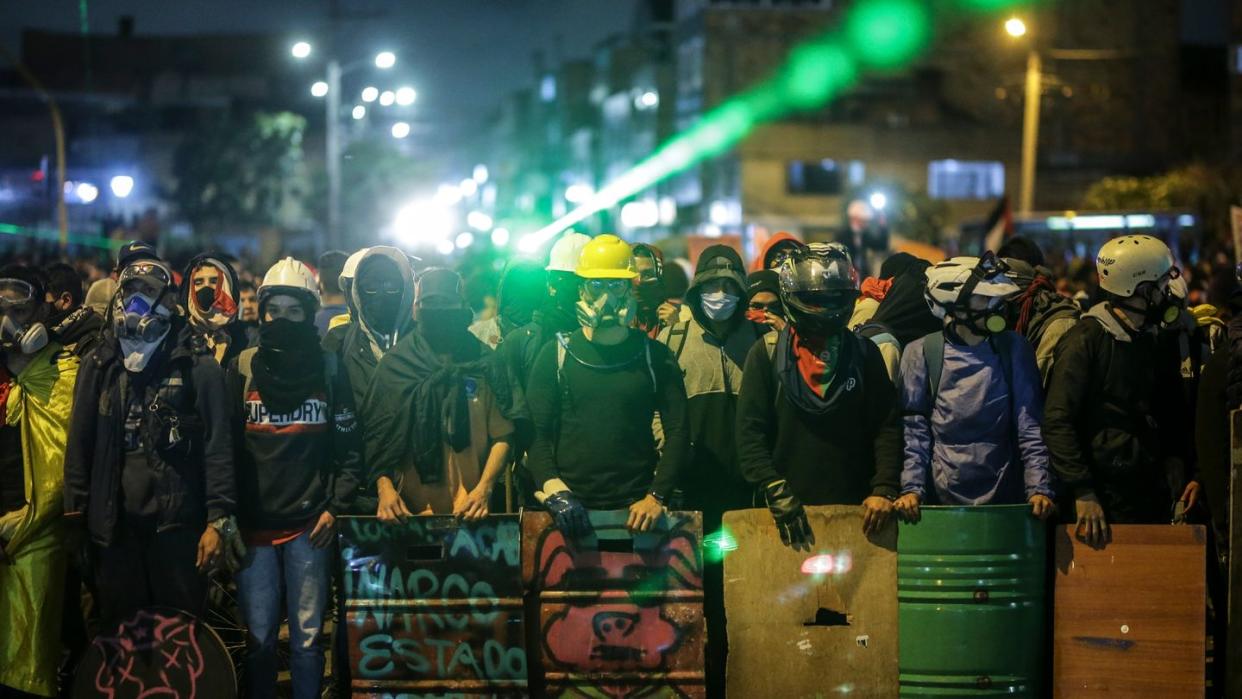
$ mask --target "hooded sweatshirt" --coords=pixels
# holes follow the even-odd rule
[[[752,272],[770,268],[771,257],[774,255],[776,248],[780,247],[783,242],[790,241],[802,246],[802,243],[794,236],[786,232],[778,232],[770,238],[762,247],[759,254],[752,263],[751,270]]]
[[[751,488],[742,475],[738,465],[734,435],[737,399],[742,383],[742,370],[751,347],[761,335],[761,331],[745,317],[746,281],[742,259],[732,247],[714,244],[700,255],[694,278],[685,296],[685,303],[694,318],[663,329],[658,337],[674,354],[685,377],[691,446],[690,462],[681,484],[690,509],[718,510],[750,507]],[[727,293],[739,296],[736,310],[725,322],[710,321],[702,309],[701,298],[704,285],[724,279],[728,284]]]
[[[196,353],[213,355],[223,368],[248,346],[245,330],[236,322],[239,315],[239,279],[232,266],[215,254],[205,253],[192,258],[184,269],[179,302],[186,310],[191,332],[191,348]],[[210,306],[205,308],[199,304],[192,280],[194,272],[205,266],[211,266],[220,272],[220,279]]]
[[[1109,521],[1120,523],[1168,523],[1175,495],[1194,474],[1180,472],[1189,463],[1189,426],[1184,424],[1188,411],[1182,398],[1177,356],[1160,356],[1154,332],[1131,332],[1116,317],[1106,301],[1091,308],[1057,345],[1045,406],[1043,431],[1054,469],[1064,485],[1064,494],[1071,498],[1094,492],[1099,498]],[[1061,512],[1072,518],[1073,502],[1065,502]]]
[[[546,295],[546,273],[541,265],[528,260],[514,259],[506,266],[497,291],[498,312],[494,317],[473,323],[469,331],[491,348],[496,349],[508,334],[530,322],[535,311],[541,306]]]
[[[358,263],[354,282],[349,287],[347,301],[355,321],[331,330],[324,338],[324,348],[336,351],[347,374],[364,432],[368,425],[365,399],[380,359],[403,338],[413,331],[414,274],[408,259],[400,250],[386,246],[376,246],[369,249]],[[390,259],[396,266],[404,281],[396,332],[390,336],[376,331],[362,306],[361,289],[369,274],[374,272],[374,261],[378,258]]]

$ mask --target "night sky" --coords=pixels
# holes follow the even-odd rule
[[[597,41],[628,29],[637,1],[633,0],[340,0],[343,13],[383,16],[347,20],[340,25],[341,44],[365,54],[387,47],[399,53],[399,63],[392,75],[416,87],[425,118],[437,123],[478,123],[510,90],[534,83],[531,52],[543,49],[550,65],[554,65],[558,43],[562,58],[588,57]],[[136,34],[249,33],[286,33],[290,41],[322,31],[327,26],[328,2],[322,0],[87,0],[91,33],[115,33],[119,16],[133,15]],[[16,54],[22,27],[72,32],[80,29],[77,0],[0,0],[0,41]]]

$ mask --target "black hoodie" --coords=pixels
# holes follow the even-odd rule
[[[687,507],[715,514],[712,520],[725,510],[750,507],[751,489],[739,470],[734,438],[737,398],[742,382],[743,369],[748,352],[763,332],[746,318],[746,283],[745,268],[737,252],[725,245],[715,245],[706,249],[699,258],[694,278],[685,295],[685,302],[694,319],[664,328],[658,337],[674,354],[685,377],[691,445],[690,463],[680,485],[685,495]],[[727,292],[738,296],[737,308],[725,322],[710,321],[702,309],[701,298],[704,285],[717,280],[725,280],[730,287]],[[704,523],[714,527],[717,521]]]

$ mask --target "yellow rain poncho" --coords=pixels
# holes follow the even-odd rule
[[[60,635],[67,555],[62,500],[65,447],[78,359],[54,343],[41,350],[17,376],[7,398],[6,423],[20,429],[24,473],[26,506],[18,510],[0,515],[0,537],[8,541],[4,548],[9,562],[0,562],[0,685],[44,696],[54,696],[57,689],[57,667],[60,661]]]

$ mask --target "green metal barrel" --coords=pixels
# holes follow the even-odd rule
[[[918,524],[902,523],[898,538],[899,666],[902,697],[1042,697],[1046,630],[1045,589],[1046,525],[1032,516],[1029,505],[964,507],[926,507]]]

